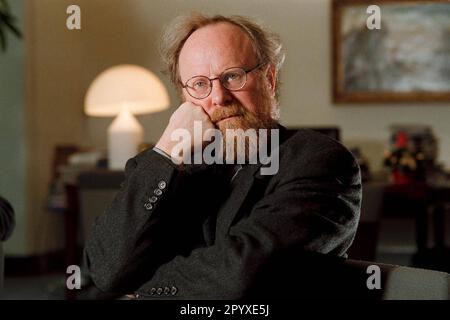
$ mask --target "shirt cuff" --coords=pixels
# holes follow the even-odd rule
[[[172,160],[170,155],[167,154],[167,153],[160,149],[156,147],[153,147],[153,150],[166,158],[170,160]]]

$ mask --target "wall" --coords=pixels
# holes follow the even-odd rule
[[[25,254],[27,244],[26,229],[27,224],[26,209],[26,153],[24,129],[25,125],[25,101],[24,97],[25,87],[24,61],[25,51],[25,43],[8,33],[8,48],[6,52],[0,52],[0,166],[1,170],[0,181],[0,195],[9,200],[15,210],[16,220],[16,227],[12,237],[5,243],[5,253],[10,254]],[[23,30],[24,22],[24,1],[20,0],[9,1],[13,13],[18,19],[18,27]]]
[[[160,73],[161,65],[156,49],[159,36],[164,25],[180,13],[195,10],[225,14],[238,14],[252,16],[265,23],[282,37],[288,55],[282,75],[282,122],[287,126],[337,125],[341,127],[344,142],[350,145],[362,143],[364,152],[371,157],[373,167],[379,167],[384,144],[388,137],[388,126],[393,123],[422,123],[431,125],[439,138],[442,151],[440,159],[450,165],[450,111],[449,104],[381,105],[382,104],[334,106],[331,101],[330,26],[330,0],[230,0],[226,2],[214,0],[125,0],[28,0],[28,24],[27,97],[28,181],[28,196],[29,240],[27,248],[29,252],[36,253],[58,249],[62,246],[61,234],[62,230],[61,217],[46,211],[44,207],[50,179],[52,153],[55,144],[72,142],[104,149],[106,145],[106,128],[113,119],[87,118],[82,111],[84,94],[90,83],[98,73],[108,67],[122,63],[134,63],[148,68],[159,74],[168,87],[172,102],[172,109],[157,114],[138,117],[146,129],[146,141],[155,142],[163,131],[171,113],[177,106],[177,98],[166,77]],[[82,31],[70,31],[65,28],[66,9],[69,4],[78,4],[82,11]],[[17,145],[11,142],[10,147]]]
[[[66,27],[66,9],[72,1],[58,0],[27,0],[27,105],[27,139],[28,143],[27,182],[28,193],[27,204],[27,213],[29,221],[27,249],[28,254],[39,254],[58,250],[64,248],[63,227],[63,214],[47,211],[47,198],[51,181],[55,146],[63,144],[82,144],[84,120],[81,107],[83,99],[81,88],[81,77],[83,70],[81,62],[81,33],[76,31],[70,32]]]

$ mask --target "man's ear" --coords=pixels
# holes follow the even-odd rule
[[[267,84],[273,98],[275,96],[276,88],[277,72],[275,66],[271,65],[270,64],[267,68],[265,76],[266,76]]]

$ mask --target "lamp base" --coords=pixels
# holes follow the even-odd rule
[[[139,145],[143,142],[144,130],[142,126],[134,116],[127,108],[123,108],[119,114],[108,128],[108,167],[112,170],[124,170],[127,160],[135,156],[138,152]]]

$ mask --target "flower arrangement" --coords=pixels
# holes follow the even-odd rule
[[[394,143],[390,150],[385,152],[384,157],[384,165],[390,168],[392,172],[393,183],[408,183],[416,181],[423,181],[425,178],[427,163],[425,153],[411,142],[406,132],[400,131],[394,135]]]

